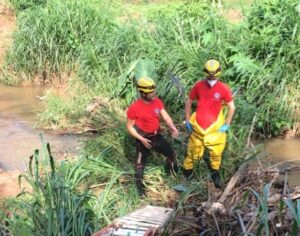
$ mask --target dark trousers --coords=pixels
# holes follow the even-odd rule
[[[144,146],[138,139],[136,142],[136,166],[135,164],[136,172],[136,181],[137,187],[139,191],[144,188],[143,182],[144,172],[145,167],[147,163],[147,160],[152,151],[154,151],[166,157],[166,163],[165,167],[167,174],[176,174],[177,170],[176,154],[173,150],[170,145],[164,137],[159,133],[155,135],[142,135],[147,139],[151,140],[151,148],[149,149]]]

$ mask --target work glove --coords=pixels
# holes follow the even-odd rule
[[[223,124],[219,130],[217,131],[224,133],[228,131],[230,127],[228,124]]]
[[[188,121],[186,121],[185,124],[186,127],[189,132],[193,132],[193,128],[190,122]]]

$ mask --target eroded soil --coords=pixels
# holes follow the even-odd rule
[[[2,64],[7,50],[10,46],[12,42],[12,35],[15,29],[16,25],[16,18],[12,9],[9,8],[4,2],[5,1],[0,0],[0,64]]]
[[[12,43],[12,35],[14,30],[16,26],[16,18],[12,10],[5,5],[4,1],[0,0],[0,66],[3,63],[6,51]],[[18,184],[18,177],[21,171],[12,171],[8,172],[1,170],[0,166],[0,198],[12,197],[17,195],[20,190]]]

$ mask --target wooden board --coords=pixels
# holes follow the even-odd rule
[[[156,235],[159,229],[162,229],[170,220],[174,214],[174,209],[148,205],[144,207],[136,210],[122,217],[116,218],[113,222],[112,226],[109,227],[110,230],[100,231],[93,236],[149,236]],[[100,233],[103,232],[103,234]]]

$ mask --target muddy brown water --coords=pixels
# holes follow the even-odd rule
[[[54,132],[51,132],[35,128],[37,111],[42,107],[42,101],[36,97],[42,97],[46,88],[40,87],[12,87],[0,85],[0,156],[0,169],[7,171],[14,170],[25,171],[29,158],[33,153],[35,149],[42,149],[42,144],[40,136],[41,133],[45,142],[49,142],[53,153],[53,156],[57,158],[61,158],[67,155],[74,155],[78,153],[81,144],[79,136],[71,135],[60,135]]]
[[[300,186],[300,138],[289,139],[287,140],[276,138],[268,140],[265,144],[265,154],[266,154],[265,158],[262,158],[262,163],[266,166],[274,166],[278,168],[283,171],[288,171],[288,181],[290,186]]]

